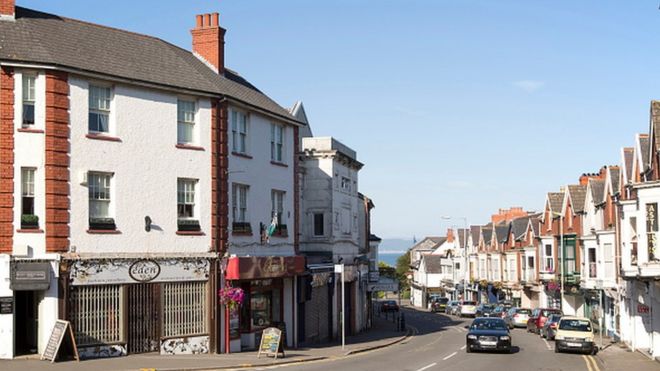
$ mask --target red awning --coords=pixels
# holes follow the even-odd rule
[[[305,272],[305,258],[302,256],[271,256],[267,257],[230,257],[228,261],[226,273],[226,279],[230,280],[253,279],[288,277],[299,275]]]

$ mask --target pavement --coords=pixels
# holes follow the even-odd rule
[[[656,371],[660,370],[660,364],[656,361],[652,360],[648,357],[638,352],[633,352],[626,346],[622,343],[617,343],[608,338],[605,339],[603,348],[596,354],[596,358],[601,362],[603,370],[623,370],[646,371]]]
[[[109,370],[113,371],[124,370],[204,370],[221,370],[264,367],[343,358],[393,345],[406,339],[412,331],[398,331],[392,313],[386,317],[377,312],[371,330],[351,336],[347,336],[344,349],[338,342],[324,344],[296,349],[285,349],[285,357],[274,358],[262,355],[257,359],[257,351],[252,351],[228,354],[185,355],[163,356],[153,353],[133,355],[122,357],[76,361],[60,361],[53,363],[36,359],[19,358],[12,360],[0,360],[0,370],[24,370],[37,371],[42,370],[57,371],[61,370],[82,371]]]

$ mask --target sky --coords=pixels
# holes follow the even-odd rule
[[[541,210],[547,193],[576,182],[581,173],[598,171],[601,166],[619,164],[621,147],[633,145],[635,133],[648,132],[650,100],[660,99],[660,48],[656,47],[660,28],[659,1],[458,0],[452,1],[428,0],[337,0],[333,1],[277,0],[113,1],[112,7],[84,0],[17,0],[17,5],[154,36],[190,50],[195,14],[219,12],[221,25],[226,29],[225,59],[227,67],[234,69],[285,108],[299,100],[303,101],[315,136],[332,136],[357,151],[358,159],[365,164],[359,175],[359,191],[373,199],[372,232],[383,238],[443,235],[448,227],[469,224],[485,224],[498,209],[518,205],[530,210]]]

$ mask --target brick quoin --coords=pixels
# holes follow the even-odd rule
[[[2,66],[0,69],[0,252],[11,253],[13,249],[13,234],[14,198],[13,194],[14,190],[14,103],[14,83],[13,70]],[[10,1],[0,0],[0,13],[5,14],[5,7]],[[11,1],[12,13],[13,15],[13,1]]]
[[[219,118],[219,110],[217,101],[212,101],[211,134],[211,227],[212,251],[216,252],[219,251],[219,234],[218,227],[219,223],[218,216],[221,211],[217,209],[219,204],[217,199],[218,191],[218,169],[219,137],[219,126],[218,122]]]
[[[70,131],[68,110],[69,106],[69,95],[68,74],[60,72],[46,72],[46,117],[45,134],[46,138],[45,159],[46,197],[46,219],[45,223],[46,243],[46,251],[51,252],[68,252],[70,232],[69,226],[70,216],[70,187],[69,183],[70,175],[69,165],[70,161],[69,150],[70,146],[69,139]]]
[[[226,101],[218,104],[217,108],[218,124],[218,162],[217,166],[218,184],[217,194],[218,210],[219,248],[220,255],[222,255],[227,251],[228,239],[228,202],[229,198],[228,169],[229,158],[228,133],[229,128],[228,123],[228,105]]]

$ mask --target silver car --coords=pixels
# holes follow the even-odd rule
[[[474,317],[476,316],[477,308],[477,303],[474,301],[465,301],[465,300],[460,302],[459,307],[458,313],[460,317]]]

